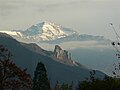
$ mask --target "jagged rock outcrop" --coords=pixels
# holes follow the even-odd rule
[[[62,50],[60,46],[56,45],[54,51],[54,55],[57,59],[61,60],[70,59],[68,53],[68,51],[64,50]]]
[[[57,60],[62,63],[69,65],[77,66],[81,66],[81,65],[76,63],[75,61],[71,59],[71,53],[67,52],[69,51],[64,50],[58,45],[56,45],[54,51],[54,56],[56,59]]]

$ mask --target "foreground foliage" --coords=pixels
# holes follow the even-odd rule
[[[79,82],[78,89],[76,90],[120,90],[120,79],[109,77],[107,77],[103,80],[99,80],[97,79],[91,82],[92,81],[87,81]]]
[[[8,49],[7,49],[2,45],[0,45],[0,90],[31,90],[32,88],[32,83],[30,75],[26,73],[26,69],[23,70],[16,66],[15,63],[13,63],[10,59],[11,55],[12,56]]]

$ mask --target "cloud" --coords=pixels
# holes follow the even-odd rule
[[[57,1],[57,2],[54,0],[43,0],[45,1],[39,0],[0,0],[0,15],[2,16],[6,16],[10,14],[14,11],[16,10],[23,9],[24,11],[24,8],[31,9],[35,9],[40,11],[41,12],[51,9],[58,8],[64,6],[66,2],[64,3],[65,2],[61,2]]]
[[[25,4],[26,1],[24,0],[0,0],[0,17],[6,16],[10,14],[15,10],[20,8],[21,6]]]
[[[68,0],[70,1],[66,0],[59,0],[61,1],[55,0],[0,0],[0,15],[1,17],[10,15],[12,13],[16,10],[23,9],[24,7],[29,8],[35,9],[40,12],[47,12],[52,11],[50,12],[60,10],[65,10],[62,8],[71,7],[69,6],[74,6],[78,5],[78,7],[80,3],[88,2],[92,0]]]
[[[78,5],[81,3],[88,1],[89,0],[68,0],[70,1],[66,0],[59,0],[61,1],[55,0],[43,0],[45,1],[39,0],[41,1],[35,0],[29,0],[28,2],[27,0],[27,4],[26,2],[27,7],[33,7],[31,8],[35,9],[40,12],[47,12],[52,11],[50,12],[55,11],[62,9],[62,10],[66,9],[63,7],[66,7]]]
[[[59,0],[0,0],[0,15],[1,17],[9,15],[14,11],[25,7],[30,8],[28,7],[35,9],[40,12],[47,12],[51,10],[52,13],[52,11],[63,10],[67,7],[68,8],[72,6],[73,7],[79,6],[79,7],[85,4],[85,3],[94,2],[102,2],[100,1],[104,2],[109,0],[61,0],[57,1]],[[114,1],[113,0],[110,0],[110,1]],[[118,0],[114,0],[115,1],[116,1]]]
[[[104,44],[94,41],[72,41],[68,42],[65,42],[60,44],[58,44],[66,50],[69,50],[70,48],[70,50],[82,48],[83,49],[92,49],[99,48],[101,53],[106,47],[106,49],[109,48],[109,49],[112,48],[108,45]],[[42,43],[38,43],[39,46],[47,50],[53,50],[55,45],[57,44]],[[47,47],[46,48],[46,46],[47,46]]]

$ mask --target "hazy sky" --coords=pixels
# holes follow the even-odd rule
[[[111,38],[115,37],[109,23],[113,22],[114,23],[116,28],[119,29],[120,19],[120,0],[0,0],[0,30],[22,29],[25,29],[29,27],[33,24],[35,24],[44,21],[54,22],[55,23],[60,24],[63,26],[71,28],[81,33],[96,35],[102,35],[111,39]],[[116,30],[119,32],[120,32],[120,30]]]

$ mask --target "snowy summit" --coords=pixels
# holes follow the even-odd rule
[[[66,28],[63,28],[63,27],[53,23],[45,21],[46,22],[39,23],[35,25],[33,25],[29,28],[25,30],[17,31],[18,30],[14,31],[16,30],[12,31],[0,31],[0,32],[9,34],[10,35],[16,38],[17,38],[21,39],[19,38],[26,40],[30,40],[34,41],[34,40],[38,42],[41,41],[48,41],[57,39],[61,38],[74,34],[75,32]]]
[[[5,33],[8,34],[14,38],[21,42],[36,43],[42,42],[53,43],[60,43],[70,41],[96,41],[107,42],[108,40],[102,36],[96,36],[84,34],[79,34],[75,31],[71,29],[64,27],[60,26],[62,25],[57,25],[57,24],[45,21],[46,22],[43,22],[33,25],[32,26],[25,30],[21,30],[17,31],[19,30],[7,31],[0,31],[1,33]]]

